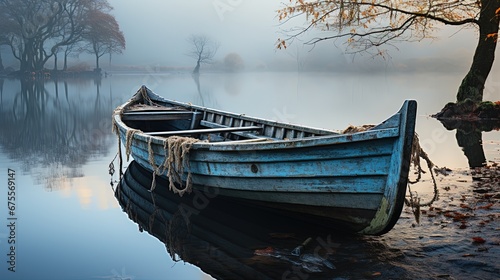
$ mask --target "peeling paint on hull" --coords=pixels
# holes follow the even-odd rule
[[[183,123],[192,125],[183,130],[198,131],[213,127],[212,139],[221,138],[228,134],[238,138],[219,142],[200,142],[193,144],[189,154],[189,169],[194,185],[217,189],[221,195],[248,200],[289,211],[317,216],[349,226],[353,231],[365,234],[383,234],[393,227],[400,215],[406,190],[416,115],[416,102],[411,100],[405,101],[401,109],[385,121],[369,130],[347,135],[319,129],[287,124],[166,100],[144,87],[128,102],[117,108],[116,112],[122,112],[132,105],[143,102],[144,93],[156,104],[184,109],[200,116],[200,127],[192,126],[194,122],[190,119]],[[115,114],[114,119],[122,142],[130,145],[132,157],[144,168],[152,170],[149,154],[152,150],[155,166],[161,166],[168,154],[165,148],[166,137],[148,135],[140,121],[132,124],[122,120],[122,114]],[[242,132],[216,133],[222,126],[236,129],[243,126],[257,126],[261,128],[258,133]],[[133,136],[127,143],[127,132],[131,129],[140,129]],[[167,121],[159,122],[158,130],[165,129]],[[148,122],[147,131],[156,131],[152,122]]]

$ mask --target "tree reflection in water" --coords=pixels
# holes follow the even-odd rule
[[[468,160],[469,167],[472,168],[483,167],[487,165],[487,161],[483,147],[482,132],[488,132],[500,128],[500,121],[470,121],[448,120],[440,120],[444,127],[448,130],[456,130],[456,137],[458,145],[461,147]]]
[[[95,90],[84,80],[85,86],[79,86],[87,93],[70,92],[68,81],[59,82],[53,81],[54,88],[50,89],[49,82],[42,80],[23,80],[17,89],[8,93],[13,95],[8,103],[2,89],[2,106],[0,112],[2,119],[2,124],[0,128],[0,144],[4,151],[10,159],[21,163],[23,171],[33,173],[36,179],[45,182],[46,187],[50,190],[57,189],[58,182],[65,178],[83,177],[82,167],[89,159],[98,157],[106,154],[113,140],[110,130],[112,106],[111,97],[106,98],[100,94],[100,82],[95,83]],[[64,97],[60,95],[59,85],[63,84]]]
[[[194,100],[195,104],[214,108],[218,108],[218,105],[216,100],[213,96],[212,92],[210,88],[201,87],[200,78],[200,74],[195,74],[194,72],[191,76],[196,86],[197,91],[198,95]]]

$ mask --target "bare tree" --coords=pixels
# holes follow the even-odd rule
[[[187,55],[188,56],[194,58],[197,62],[196,66],[193,71],[193,74],[199,74],[200,67],[203,63],[207,64],[212,62],[214,57],[216,54],[219,47],[219,43],[214,41],[205,35],[191,35],[187,40],[191,47]]]
[[[286,48],[287,42],[313,28],[318,28],[330,33],[326,36],[313,39],[309,43],[314,44],[320,41],[339,38],[346,38],[349,45],[354,47],[353,51],[367,51],[375,49],[375,53],[381,53],[380,46],[397,41],[419,41],[425,38],[432,38],[432,32],[441,25],[464,26],[471,26],[477,28],[479,34],[478,42],[470,70],[464,78],[458,90],[457,101],[463,101],[469,99],[477,103],[482,101],[485,83],[493,64],[497,42],[500,18],[500,0],[475,0],[453,1],[440,0],[424,1],[404,0],[400,1],[382,0],[334,0],[330,1],[312,0],[292,0],[282,9],[278,10],[279,20],[286,20],[301,15],[306,16],[308,24],[302,29],[293,31],[289,38],[278,41],[277,48]]]

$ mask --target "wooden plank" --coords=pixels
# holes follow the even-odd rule
[[[372,130],[380,129],[391,128],[399,127],[401,123],[401,113],[396,113],[396,114],[392,116],[388,119],[372,128]]]
[[[257,138],[253,139],[237,140],[232,140],[217,142],[210,143],[216,145],[233,145],[237,144],[254,143],[269,141],[272,141],[272,139],[262,138]]]
[[[179,114],[190,115],[196,112],[194,112],[186,110],[173,110],[171,111],[131,111],[125,112],[121,115],[128,115],[126,116],[135,115],[164,115]]]
[[[132,111],[136,112],[143,111],[141,112],[164,111],[173,111],[186,110],[186,108],[178,106],[162,106],[158,105],[154,106],[143,104],[136,104],[129,107],[127,107],[127,112],[132,112]]]
[[[201,113],[197,112],[187,111],[166,111],[144,112],[137,112],[126,112],[122,114],[122,119],[125,121],[135,121],[158,120],[171,120],[188,119],[192,119],[201,118]]]
[[[295,178],[291,177],[281,178],[277,178],[264,182],[262,178],[256,177],[249,178],[233,177],[224,177],[205,175],[192,174],[193,178],[200,182],[212,186],[226,186],[239,189],[239,190],[252,191],[284,192],[307,193],[356,193],[379,194],[383,194],[386,186],[387,175],[363,176],[357,176],[335,177],[329,176],[325,177],[303,178]]]
[[[238,147],[240,151],[247,150],[256,150],[263,149],[267,150],[289,148],[311,147],[327,145],[333,145],[352,142],[365,141],[370,141],[385,138],[392,138],[396,139],[399,135],[399,128],[390,128],[392,129],[369,130],[365,132],[350,134],[344,134],[327,136],[307,137],[302,139],[282,140],[274,138],[274,139],[279,141],[274,141],[261,146],[253,145],[243,145]],[[219,150],[232,150],[233,148],[222,145],[212,148]],[[197,144],[200,148],[204,147],[204,143]],[[262,135],[257,135],[260,137],[267,137]],[[366,145],[371,145],[367,142],[365,142]],[[207,149],[209,144],[207,143]]]
[[[266,136],[253,134],[254,133],[241,132],[235,131],[237,132],[231,132],[234,134],[242,137],[254,139],[261,139],[276,140],[276,139],[269,137]],[[201,126],[203,126],[211,128],[226,128],[229,126],[227,126],[213,122],[204,120],[201,120],[200,123]],[[240,127],[245,127],[243,126],[237,126]],[[261,129],[263,128],[261,127],[260,127]]]
[[[221,128],[201,129],[186,130],[174,131],[152,132],[148,132],[144,133],[147,135],[156,136],[164,136],[181,135],[200,134],[221,133],[226,132],[249,131],[254,131],[262,129],[261,127],[257,126],[247,126],[245,127],[225,127]]]
[[[302,205],[305,205],[315,207],[334,207],[350,209],[367,210],[376,210],[379,206],[382,199],[382,194],[375,194],[355,193],[351,194],[325,193],[311,193],[303,192],[303,193],[287,192],[250,191],[242,190],[244,191],[225,188],[221,188],[221,193],[228,196],[233,191],[235,197],[257,201],[272,203],[285,203],[290,206],[291,210],[294,208],[298,208]],[[327,211],[327,209],[322,209],[323,211]]]
[[[393,150],[394,140],[390,139],[381,139],[368,144],[361,142],[339,144],[334,146],[327,146],[309,147],[293,149],[274,149],[262,151],[250,150],[244,150],[240,148],[245,145],[229,145],[233,142],[224,142],[210,143],[210,152],[204,152],[193,153],[190,157],[191,161],[226,162],[246,162],[250,163],[265,162],[297,161],[300,160],[313,162],[318,160],[348,158],[356,158],[374,156],[387,156],[391,155]],[[256,142],[261,144],[259,145],[267,144],[267,142]],[[225,150],[220,150],[221,146],[225,146]],[[246,145],[252,145],[251,141]]]
[[[264,178],[281,178],[285,177],[296,178],[308,178],[334,176],[360,176],[387,175],[390,163],[390,156],[372,156],[374,157],[359,158],[337,159],[310,161],[277,162],[255,163],[226,163],[222,162],[212,163],[194,161],[190,161],[190,166],[192,174],[205,174],[213,176],[225,176],[251,178],[253,177]]]

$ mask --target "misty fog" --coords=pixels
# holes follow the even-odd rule
[[[193,1],[149,0],[136,1],[126,0],[108,0],[113,8],[111,14],[115,16],[126,38],[126,48],[122,55],[113,55],[110,63],[107,56],[103,57],[101,67],[106,70],[149,69],[189,69],[194,67],[196,62],[186,55],[189,45],[187,38],[192,35],[203,34],[218,42],[220,46],[214,59],[216,64],[221,62],[228,53],[236,53],[243,59],[245,70],[310,71],[355,71],[363,72],[375,70],[394,71],[437,71],[465,73],[470,66],[477,41],[475,30],[443,26],[434,33],[435,37],[418,42],[395,42],[391,45],[382,46],[388,50],[388,55],[374,57],[368,54],[346,55],[350,50],[342,40],[320,42],[313,46],[303,44],[322,32],[318,30],[309,32],[293,41],[286,50],[279,50],[274,46],[278,38],[286,38],[292,28],[298,29],[306,24],[305,19],[299,17],[287,22],[278,22],[276,10],[284,6],[282,1],[256,0],[199,0]],[[72,58],[69,64],[87,64],[91,70],[94,64],[91,56],[81,55],[77,58]],[[5,48],[3,57],[5,66],[16,63]],[[497,71],[500,66],[495,66],[493,72]]]
[[[129,1],[109,0],[110,4],[115,8],[113,12],[123,31],[127,40],[127,48],[123,55],[114,57],[114,63],[121,64],[168,66],[194,66],[194,62],[184,54],[187,47],[186,38],[191,34],[205,34],[221,43],[216,59],[222,60],[227,53],[236,52],[243,58],[247,70],[263,65],[286,63],[292,65],[302,63],[306,69],[315,63],[319,63],[318,70],[340,70],[345,67],[357,69],[361,68],[381,67],[386,68],[449,71],[466,71],[470,65],[477,38],[473,30],[461,30],[457,35],[458,28],[444,27],[435,34],[438,38],[418,42],[396,43],[394,47],[387,46],[390,57],[383,58],[379,57],[374,58],[368,55],[345,55],[346,45],[339,41],[325,41],[311,47],[302,43],[315,36],[310,32],[298,39],[286,50],[277,50],[274,45],[277,39],[287,36],[282,33],[306,22],[301,18],[288,23],[280,23],[276,15],[276,10],[283,6],[282,1],[254,0],[165,1],[159,0]]]

